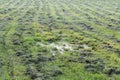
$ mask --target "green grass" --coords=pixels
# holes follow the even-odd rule
[[[0,0],[0,80],[120,80],[120,34],[120,1],[118,0],[78,0],[20,0]]]

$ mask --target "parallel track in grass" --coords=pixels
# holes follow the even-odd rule
[[[120,61],[120,1],[118,0],[87,0],[0,0],[0,80],[58,80],[109,80],[113,79],[116,80],[120,80],[120,65],[119,67]],[[66,49],[67,45],[72,48],[74,50]],[[58,49],[63,48],[61,51]],[[55,55],[51,55],[54,53]]]

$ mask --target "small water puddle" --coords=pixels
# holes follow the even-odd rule
[[[67,50],[68,51],[72,51],[73,49],[72,45],[66,42],[61,42],[48,44],[44,44],[40,42],[37,42],[36,45],[38,46],[50,48],[55,48],[57,51],[58,52],[62,54],[65,54],[63,53]],[[54,54],[55,56],[56,51],[52,50],[50,50],[53,56]]]

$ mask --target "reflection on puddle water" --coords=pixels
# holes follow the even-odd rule
[[[66,50],[72,51],[73,50],[72,45],[65,42],[59,42],[55,44],[56,43],[52,43],[47,45],[40,42],[37,42],[36,45],[39,46],[43,47],[47,47],[50,48],[48,47],[55,48],[59,53],[63,54]],[[56,51],[52,50],[51,51],[52,55],[55,55]]]

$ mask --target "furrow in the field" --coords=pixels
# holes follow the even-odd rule
[[[79,9],[83,7],[77,8],[79,7],[74,7],[76,6],[74,5],[79,6],[77,5],[73,3],[69,3],[69,5],[68,5],[67,4],[67,1],[65,5],[66,5],[68,6],[65,6],[69,9],[70,12],[68,12],[72,15],[70,15],[71,19],[71,21],[74,20],[79,20],[83,19],[82,15],[83,17],[83,12]],[[78,5],[80,6],[82,5]]]
[[[56,16],[58,17],[56,17],[57,19],[56,20],[59,25],[62,25],[57,28],[62,27],[63,24],[65,26],[63,27],[64,29],[66,25],[66,27],[70,25],[72,23],[68,23],[72,20],[71,19],[72,14],[68,6],[67,5],[66,6],[64,2],[62,5],[59,1],[57,3],[57,0],[54,4],[56,5],[54,5],[55,7],[54,8]],[[68,18],[68,16],[69,16],[69,17]]]
[[[39,11],[39,15],[38,20],[39,24],[44,25],[48,25],[50,22],[48,18],[48,14],[49,10],[48,2],[45,1],[47,0],[42,0],[41,3],[41,5],[39,6],[41,6]]]
[[[55,8],[57,8],[59,13],[58,16],[62,18],[60,19],[65,21],[66,19],[67,21],[66,17],[67,16],[65,13],[65,11],[64,6],[60,3],[62,2],[58,2],[57,6],[56,4],[57,7]],[[64,15],[65,15],[66,15],[65,17]]]
[[[120,19],[120,15],[119,12],[116,12],[119,11],[120,11],[119,6],[118,6],[116,11],[114,11],[113,10],[115,9],[113,7],[112,10],[109,10],[102,8],[99,6],[95,6],[95,4],[91,5],[93,4],[90,4],[88,5],[92,7],[90,8],[95,8],[97,12],[98,13],[104,16],[106,16],[107,19],[107,17],[110,18],[108,17],[118,20]],[[114,12],[113,14],[112,11]],[[102,4],[101,3],[101,5],[102,5]],[[106,12],[106,10],[107,10],[107,11]],[[101,13],[102,12],[104,13]],[[115,17],[112,17],[113,16]]]
[[[84,14],[87,14],[90,18],[87,17],[86,18],[90,19],[92,21],[92,20],[96,19],[97,21],[96,22],[98,21],[99,23],[98,24],[100,23],[103,24],[104,23],[104,25],[106,25],[106,26],[110,26],[105,23],[107,23],[112,25],[112,23],[108,23],[109,22],[101,18],[98,17],[99,16],[99,14],[97,15],[94,13],[94,10],[91,11],[91,8],[90,9],[88,8],[88,10],[87,13]],[[118,27],[118,25],[117,24],[113,24],[113,26],[115,26]],[[89,14],[88,14],[88,11],[89,11]],[[92,17],[89,16],[92,16]],[[92,17],[94,17],[92,18]],[[87,6],[86,6],[87,7]],[[96,16],[95,15],[96,15]],[[99,20],[98,19],[99,19]],[[99,21],[100,21],[100,22]],[[108,28],[109,28],[109,27]]]
[[[1,7],[2,6],[5,4],[7,4],[7,2],[10,3],[7,1],[11,1],[9,0],[1,0],[0,3]]]
[[[9,5],[11,4],[9,3],[11,3],[15,0],[9,0],[3,3],[1,3],[1,5],[0,9],[2,9]]]
[[[39,15],[38,13],[39,17],[38,18],[43,16],[44,12],[43,10],[44,8],[43,4],[44,6],[43,1],[41,1],[39,0],[39,4],[37,5],[39,10],[38,11]]]
[[[119,5],[120,6],[118,1],[120,1],[118,0],[117,1],[113,1],[115,2],[112,1],[108,2],[107,0],[105,4],[104,0],[103,2],[94,3],[93,5],[96,5],[96,7],[99,7],[103,9],[104,10],[109,12],[110,10],[110,13],[116,13],[120,14],[118,12],[120,11],[115,11],[119,9]],[[104,5],[104,7],[101,6]],[[111,4],[109,3],[111,2]],[[112,8],[111,9],[111,7],[112,7]]]
[[[102,23],[104,23],[100,21],[102,20],[97,17],[92,14],[94,13],[88,12],[90,13],[86,15],[88,15],[88,17],[92,18],[88,21],[87,17],[86,20],[88,23],[86,23],[90,25],[88,26],[92,26],[95,30],[94,29],[95,33],[100,32],[100,33],[104,31],[103,30],[106,30],[111,31],[111,29],[108,29],[104,27],[98,25],[98,23],[96,23],[96,20]],[[117,34],[118,34],[118,32],[114,32]],[[104,36],[106,34],[107,35],[105,32]],[[73,22],[75,22],[74,20]],[[78,20],[77,22],[79,22]],[[105,28],[106,29],[104,29],[104,28]],[[115,31],[116,31],[116,30],[115,29]],[[111,35],[112,35],[112,34],[111,33]]]
[[[2,49],[0,50],[4,53],[3,57],[5,61],[6,60],[4,64],[6,66],[2,68],[2,70],[3,68],[2,73],[4,73],[1,77],[1,78],[6,79],[11,78],[12,79],[13,77],[12,72],[13,74],[14,65],[13,67],[14,63],[13,64],[14,59],[16,62],[17,60],[16,61],[14,56],[13,53],[14,53],[11,48],[12,47],[13,47],[11,43],[11,36],[13,35],[10,35],[14,33],[13,29],[12,31],[13,27],[14,27],[17,25],[14,26],[14,24],[12,22],[10,26],[10,23],[7,31],[6,31],[1,39],[3,39],[2,43],[1,41],[2,45]],[[4,77],[4,76],[8,76],[9,77]],[[1,55],[2,55],[2,54],[1,53]]]
[[[32,6],[29,6],[29,5],[32,5],[33,3],[29,3],[29,5],[25,6],[25,10],[23,10],[23,13],[20,13],[21,16],[18,17],[18,18],[16,19],[18,22],[19,25],[31,25],[33,21],[33,18],[35,16],[35,13]],[[22,16],[22,17],[21,17]]]
[[[117,15],[117,18],[110,16],[106,13],[103,11],[99,11],[95,9],[94,10],[95,6],[94,5],[90,6],[85,4],[82,5],[85,7],[86,7],[86,12],[87,10],[93,12],[94,14],[94,12],[100,15],[97,15],[103,18],[107,21],[109,20],[110,21],[117,21],[115,22],[119,23],[119,19]],[[95,15],[96,15],[96,14],[95,13]]]
[[[23,2],[19,3],[18,1],[19,5],[18,3],[15,7],[15,4],[13,7],[14,9],[9,12],[6,12],[8,13],[3,16],[8,16],[12,17],[13,15],[13,18],[17,16],[14,16],[14,14],[15,14],[27,3]],[[27,2],[27,1],[26,0],[26,2]]]
[[[36,19],[37,15],[36,12],[37,10],[34,9],[35,7],[34,6],[34,2],[35,1],[31,0],[32,3],[26,3],[29,4],[26,8],[27,8],[25,12],[24,12],[22,17],[21,18],[19,17],[21,19],[18,19],[24,22],[22,23],[24,24],[21,24],[17,27],[15,32],[13,36],[16,36],[12,39],[15,49],[14,47],[15,53],[15,58],[16,56],[19,60],[19,63],[23,65],[24,63],[24,67],[26,67],[24,68],[24,72],[20,72],[22,71],[21,70],[19,67],[20,70],[18,72],[22,74],[24,74],[24,76],[26,76],[25,73],[26,75],[25,71],[28,71],[25,69],[27,67],[28,68],[29,67],[29,63],[26,62],[28,62],[28,58],[27,57],[31,58],[30,57],[30,55],[32,59],[33,52],[31,51],[31,47],[32,47],[34,46],[29,46],[28,41],[29,43],[29,39],[27,42],[27,38],[31,38],[32,40],[34,33],[34,29],[33,31],[34,28],[32,24],[34,24],[34,19]],[[24,23],[29,22],[28,19],[30,19],[28,18],[33,19],[32,23],[31,21],[30,24],[31,25],[25,25]],[[21,55],[21,53],[19,56],[19,52],[21,52],[25,53]],[[22,76],[18,75],[15,77],[18,78]],[[19,41],[25,41],[20,43],[19,44]],[[24,80],[29,80],[29,78],[28,78]],[[14,42],[17,40],[18,42]],[[33,8],[34,10],[34,12],[33,10],[32,12]],[[29,16],[31,15],[32,15],[33,16]],[[25,17],[25,22],[24,20]],[[19,65],[18,63],[17,66]],[[30,13],[34,13],[32,14]],[[29,15],[27,14],[31,14]],[[31,41],[30,43],[32,43]],[[29,6],[30,5],[32,6]]]
[[[13,19],[9,17],[4,17],[6,18],[1,18],[0,21],[0,29],[1,27],[0,31],[5,31],[7,27],[7,26]]]
[[[116,18],[120,18],[120,14],[119,14],[120,12],[119,12],[120,11],[119,4],[115,3],[116,5],[113,5],[111,4],[111,6],[108,7],[108,6],[106,6],[104,3],[101,3],[101,4],[100,3],[93,3],[93,4],[89,4],[91,7],[96,8],[98,12],[104,12],[104,15],[108,14],[108,15],[114,15],[114,17],[116,17]],[[101,6],[104,5],[104,7]],[[115,6],[115,9],[114,9],[114,6]],[[107,8],[110,8],[110,9],[107,9]],[[112,5],[113,7],[111,8]],[[113,3],[111,2],[111,3]],[[87,4],[88,4],[88,3]]]
[[[20,66],[19,63],[17,62],[19,62],[18,58],[14,56],[15,51],[14,53],[13,49],[15,49],[15,46],[13,46],[11,41],[13,40],[14,42],[14,39],[18,38],[16,37],[13,38],[13,34],[15,33],[16,28],[17,28],[21,27],[17,25],[15,21],[15,24],[14,21],[12,22],[10,22],[12,23],[8,25],[8,27],[3,36],[4,38],[4,43],[3,41],[4,44],[2,45],[6,47],[2,49],[6,52],[3,53],[7,55],[5,57],[6,61],[6,65],[7,69],[5,69],[5,71],[3,73],[7,72],[9,72],[9,74],[7,73],[6,74],[5,76],[7,76],[11,79],[15,77],[13,76],[17,76],[14,78],[21,77],[21,75],[15,75],[14,72],[15,70],[18,71],[15,69],[17,65],[18,67],[19,65],[19,69],[17,70],[22,70],[20,68],[21,64]],[[7,63],[9,64],[11,65],[7,65]],[[20,26],[23,28],[25,27]],[[13,62],[15,61],[18,63]],[[7,79],[7,78],[8,77],[4,78]],[[22,72],[21,74],[23,74]],[[15,45],[15,42],[14,43]]]
[[[16,5],[18,6],[22,5],[17,3],[19,3],[19,1],[15,1],[15,2],[8,3],[12,5],[8,5],[7,8],[5,8],[1,9],[0,13],[2,16],[0,17],[4,16],[2,17],[6,16],[9,16],[9,13],[15,12],[14,11],[18,8],[14,5],[18,4]],[[14,3],[14,4],[13,5],[13,3]]]
[[[73,24],[73,27],[74,27],[78,25],[75,25]],[[56,10],[58,10],[57,8]],[[69,9],[69,10],[71,10]],[[66,9],[66,8],[65,8]],[[79,20],[78,20],[79,21]],[[78,26],[79,26],[79,25]]]
[[[12,19],[12,16],[8,16],[10,17],[6,17],[2,18],[0,24],[1,24],[1,28],[4,28],[0,30],[4,31],[3,30],[6,32],[8,30],[5,30],[9,27],[9,23],[12,21],[15,21],[13,19],[17,17],[13,17]],[[10,14],[9,12],[8,15]],[[22,6],[21,5],[21,7],[22,7]],[[12,12],[11,13],[12,15]],[[8,25],[8,26],[7,27],[7,25]]]
[[[101,13],[99,12],[98,14],[95,12],[95,10],[93,10],[93,8],[92,8],[92,11],[91,8],[90,9],[88,8],[87,12],[83,14],[84,17],[84,14],[90,15],[90,14],[87,13],[90,11],[91,15],[93,15],[93,20],[94,20],[94,17],[97,17],[97,19],[99,19],[100,20],[101,19],[101,21],[105,23],[106,21],[98,17],[100,15],[99,13]],[[102,14],[100,17],[103,16]],[[79,14],[82,14],[81,12]],[[85,12],[86,10],[84,10]],[[95,14],[96,16],[94,16]],[[81,6],[82,7],[82,5]],[[81,15],[80,16],[81,17]],[[75,6],[74,7],[75,7]],[[84,8],[83,8],[84,9]],[[80,9],[79,9],[80,10]],[[105,21],[105,22],[104,22]],[[111,23],[112,24],[112,23]]]
[[[61,17],[61,18],[57,20],[61,20],[62,19],[61,14],[63,11],[62,10],[62,6],[61,8],[60,2],[58,2],[56,1],[54,6],[56,7],[54,7],[56,12],[56,16]]]
[[[22,40],[22,38],[18,39],[18,36],[14,36],[16,32],[17,29],[20,29],[21,26],[19,26],[15,23],[10,23],[12,24],[8,26],[11,26],[9,31],[6,33],[5,40],[6,52],[3,54],[7,54],[5,55],[6,57],[5,56],[6,62],[6,68],[7,68],[4,72],[6,71],[10,73],[6,73],[6,75],[8,75],[10,79],[14,78],[14,79],[22,77],[23,77],[24,79],[23,74],[24,73],[20,72],[24,70],[20,68],[25,66],[22,66],[21,62],[18,56],[17,58],[15,55],[16,51],[14,51],[18,48],[21,49],[22,48],[21,45],[17,46],[14,45],[18,43],[15,42],[15,40]],[[15,71],[17,71],[21,74],[17,75],[15,74]],[[22,28],[24,28],[23,25]],[[7,65],[8,62],[9,65]],[[20,67],[17,67],[18,66]],[[7,80],[7,77],[6,78]]]
[[[82,8],[82,6],[79,8],[77,8],[75,4],[71,4],[71,6],[69,6],[70,10],[74,12],[71,12],[71,15],[73,14],[77,15],[76,16],[67,16],[69,19],[69,23],[74,24],[72,26],[76,25],[77,26],[82,26],[84,28],[88,28],[88,31],[90,29],[91,31],[92,27],[93,26],[88,26],[90,25],[85,23],[86,19],[88,16],[83,14],[85,14],[85,13],[83,9],[85,8]],[[72,7],[76,8],[74,9],[74,11]],[[75,13],[76,10],[77,13]],[[78,17],[76,18],[74,18],[74,17]],[[71,20],[72,17],[73,17],[73,20],[72,18]],[[82,25],[85,24],[87,25]]]
[[[33,38],[34,32],[33,28],[34,30],[34,28],[32,24],[34,23],[34,20],[35,16],[34,16],[36,13],[35,11],[37,10],[32,11],[34,7],[33,8],[34,2],[35,1],[31,0],[32,1],[31,6],[28,6],[29,8],[27,12],[24,16],[26,16],[26,19],[30,19],[29,18],[33,19],[33,21],[29,23],[32,25],[25,25],[23,21],[23,26],[21,26],[17,27],[15,34],[15,36],[22,36],[18,38],[16,37],[17,38],[13,38],[13,40],[17,40],[15,39],[25,41],[23,43],[17,44],[14,42],[13,41],[14,45],[14,46],[18,46],[22,48],[20,50],[19,48],[13,49],[17,52],[16,53],[15,55],[19,57],[17,58],[20,58],[21,62],[20,60],[21,64],[24,64],[24,67],[28,67],[29,66],[27,62],[28,58],[24,57],[25,56],[29,56],[27,57],[31,56],[32,58],[33,53],[32,55],[33,51],[32,53],[31,48],[32,47],[34,46],[28,46],[30,45],[26,43],[30,41],[28,39],[28,41],[24,39],[31,38]],[[19,56],[19,51],[21,51],[25,53],[26,54],[20,55]],[[32,17],[30,15],[26,15],[29,13],[33,16]],[[28,22],[30,21],[26,21],[24,22]],[[31,14],[32,12],[33,14],[33,15]],[[25,50],[26,48],[27,50],[28,51]],[[27,70],[23,71],[25,72]],[[25,73],[22,74],[26,75],[25,74]],[[30,43],[32,43],[31,41]]]
[[[28,1],[27,0],[17,10],[8,15],[14,18],[14,19],[19,18],[25,14],[27,10],[29,10],[29,6],[26,6],[27,3],[28,3]],[[30,2],[29,2],[30,3]]]
[[[13,20],[11,17],[13,16],[10,16],[10,18],[8,17],[2,19],[0,23],[1,23],[1,30],[5,30],[3,31],[5,32],[8,27],[10,22],[15,22],[19,19],[24,16],[28,9],[29,10],[28,6],[27,8],[26,6],[27,9],[22,12],[24,13],[19,13],[21,14],[16,17],[15,16]],[[7,25],[8,25],[8,26],[7,27]],[[3,28],[4,29],[2,29],[2,28]]]
[[[13,30],[16,30],[12,28],[16,28],[10,25],[12,25],[12,23],[14,24],[12,21],[10,24],[6,25],[6,30],[4,31],[4,34],[2,35],[5,38],[6,37],[7,38],[7,34],[9,34],[9,32],[12,32]],[[11,30],[12,30],[12,31]]]
[[[93,12],[90,11],[90,10],[88,10],[89,13],[86,13],[87,15],[86,15],[87,18],[86,20],[89,20],[89,21],[95,21],[95,23],[99,24],[100,22],[102,25],[103,23],[106,24],[106,21],[104,19],[97,17],[99,14],[98,15],[94,14],[94,10],[92,10]],[[118,26],[118,24],[115,25],[113,26]],[[95,17],[94,15],[96,15]],[[81,16],[80,16],[81,17]],[[89,19],[90,19],[90,20]],[[96,21],[95,20],[96,20]],[[97,22],[98,21],[98,22]],[[104,21],[105,21],[105,22]],[[108,23],[109,24],[109,23]],[[111,23],[112,24],[112,23]],[[107,25],[106,26],[107,26]]]
[[[97,15],[94,13],[94,10],[92,10],[92,12],[89,12],[88,16],[89,15],[89,17],[91,17],[89,18],[90,19],[90,21],[95,21],[95,23],[100,24],[102,26],[106,27],[106,28],[113,29],[113,28],[116,28],[116,29],[114,29],[116,31],[116,30],[119,30],[119,25],[118,25],[119,24],[119,20],[116,21],[116,20],[112,20],[111,18],[110,20],[106,20],[106,18],[100,18],[100,17],[98,17],[99,16],[99,14]],[[90,9],[91,10],[91,9]],[[90,18],[91,18],[91,19]],[[111,20],[111,21],[110,20]],[[112,22],[111,22],[112,21]]]
[[[88,6],[89,9],[89,6],[93,8],[91,9],[96,9],[97,12],[100,12],[98,11],[104,12],[104,14],[105,15],[109,13],[110,12],[106,12],[106,14],[105,12],[106,11],[101,11],[101,8],[102,8],[104,7],[96,6],[95,7],[95,3],[97,3],[97,1],[94,2],[94,1],[89,2],[91,1],[85,1],[83,2],[79,2],[75,4],[77,5],[82,4],[83,6],[83,4],[87,6]],[[100,10],[95,8],[98,8],[96,7],[100,8],[100,9]],[[117,15],[116,18],[118,17]],[[106,6],[105,4],[104,6]],[[99,3],[98,2],[98,4],[99,4]]]
[[[48,8],[48,2],[45,0],[40,1],[43,3],[43,8],[42,9],[45,15],[47,14]]]
[[[49,9],[47,16],[49,16],[47,18],[49,22],[48,26],[50,30],[54,29],[58,27],[58,24],[56,20],[57,20],[58,16],[57,17],[54,5],[57,5],[51,1],[52,2],[48,3],[48,8],[49,6],[48,10]]]
[[[35,15],[33,20],[33,24],[35,24],[34,28],[35,26],[37,30],[38,28],[38,23],[39,25],[38,18],[39,17],[41,12],[42,12],[41,7],[42,9],[42,2],[39,0],[34,0],[34,5]]]
[[[27,10],[23,17],[18,19],[19,26],[20,25],[27,25],[25,26],[30,25],[31,25],[33,21],[33,18],[35,13],[31,10],[34,10],[30,8],[28,11]],[[29,14],[30,13],[32,14]]]
[[[61,8],[58,8],[58,3],[56,2],[53,3],[55,4],[54,7],[56,16],[59,17],[60,14],[58,14],[62,11],[58,10]],[[59,20],[59,18],[56,19]]]
[[[63,16],[67,21],[71,20],[71,16],[73,15],[71,12],[69,7],[64,3],[59,5],[63,6],[60,8],[62,8],[62,12],[61,16]],[[69,17],[68,18],[68,16],[69,16]]]
[[[39,3],[38,8],[39,6],[37,14],[37,19],[36,19],[38,23],[39,27],[38,30],[42,31],[42,28],[40,28],[44,25],[45,26],[46,24],[46,27],[49,27],[47,26],[49,23],[49,19],[48,21],[49,18],[48,17],[49,9],[47,5],[46,6],[44,0],[42,1],[39,0]],[[44,8],[47,8],[48,12],[46,12]],[[38,32],[38,31],[37,30],[37,32]],[[46,28],[46,29],[47,29],[47,28]]]

